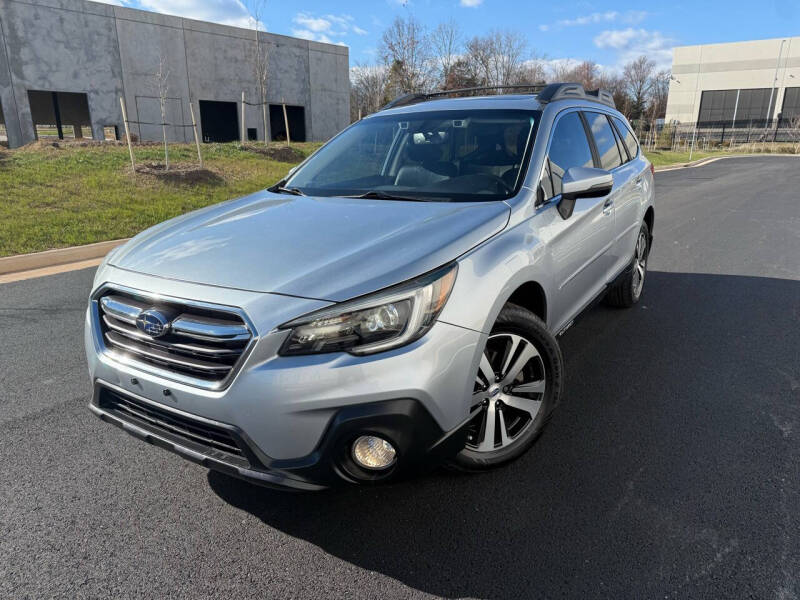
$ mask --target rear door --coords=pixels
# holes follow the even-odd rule
[[[619,141],[608,115],[604,113],[586,111],[585,114],[590,126],[597,151],[600,167],[612,173],[614,180],[614,189],[610,207],[614,213],[615,228],[614,243],[609,254],[611,258],[606,280],[610,282],[625,265],[621,263],[624,252],[619,240],[629,234],[630,224],[636,213],[638,202],[637,188],[634,173],[630,166],[628,154],[623,144]],[[630,255],[626,262],[630,260]]]
[[[565,220],[558,215],[555,206],[560,198],[563,176],[570,167],[594,167],[595,161],[584,120],[578,109],[560,113],[556,119],[549,142],[548,153],[541,185],[545,200],[552,199],[551,205],[554,215],[547,228],[558,302],[553,303],[552,323],[558,330],[566,324],[604,288],[611,265],[611,257],[609,253],[614,241],[614,215],[605,205],[608,197],[583,198],[577,199],[573,215]]]
[[[616,209],[616,242],[613,250],[615,269],[618,273],[628,265],[632,258],[643,214],[646,187],[648,183],[647,176],[647,164],[642,159],[640,149],[635,137],[626,123],[618,117],[611,117],[623,155],[627,155],[628,159],[618,170],[620,174],[620,179],[625,181],[625,192],[618,202]]]

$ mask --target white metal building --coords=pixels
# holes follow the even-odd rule
[[[788,123],[794,117],[800,116],[800,36],[765,40],[677,47],[673,51],[672,75],[666,112],[666,123],[729,123],[739,128],[780,118],[782,123]]]

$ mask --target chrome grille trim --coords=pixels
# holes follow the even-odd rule
[[[110,295],[101,298],[101,307],[103,312],[115,318],[135,326],[136,320],[145,307],[135,305],[131,302],[132,298],[127,302],[118,296]]]
[[[244,312],[239,308],[153,294],[108,283],[92,296],[92,308],[95,340],[105,355],[116,362],[168,379],[209,390],[220,390],[228,387],[248,356],[257,339],[256,330]],[[136,326],[136,318],[151,307],[163,312],[172,320],[166,335],[158,337],[147,335]]]
[[[205,319],[194,317],[190,319],[183,315],[172,322],[172,330],[176,332],[195,339],[207,341],[217,341],[221,340],[236,341],[248,340],[251,334],[245,325],[233,325],[227,324],[210,319]]]

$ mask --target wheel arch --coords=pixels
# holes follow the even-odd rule
[[[547,323],[547,299],[543,286],[536,281],[527,281],[517,287],[507,299],[505,304],[512,303],[528,310],[537,316],[545,323]]]
[[[644,220],[648,227],[649,233],[651,237],[653,235],[654,217],[654,210],[653,206],[648,206],[644,216]]]

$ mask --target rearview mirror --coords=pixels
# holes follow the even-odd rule
[[[583,167],[572,167],[567,170],[562,179],[562,188],[561,199],[557,206],[559,213],[564,220],[572,216],[577,198],[586,197],[601,197],[609,194],[613,186],[613,177],[611,173],[603,169]]]

